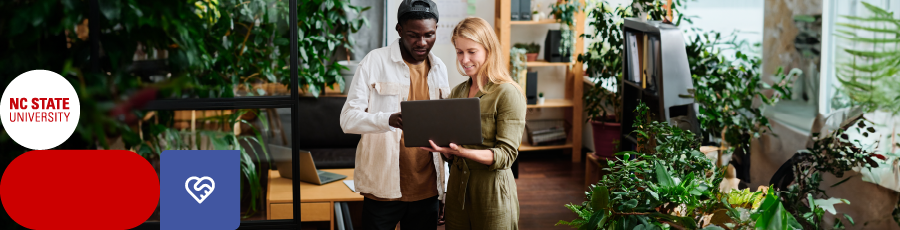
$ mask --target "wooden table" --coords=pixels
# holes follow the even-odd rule
[[[300,181],[301,213],[301,222],[322,221],[329,221],[332,229],[334,229],[334,202],[363,201],[363,196],[358,193],[352,192],[341,180],[322,185],[316,185]],[[267,219],[271,220],[276,219],[293,219],[293,197],[291,179],[282,178],[277,170],[270,170],[267,199]],[[349,176],[343,180],[353,180],[353,169],[325,169],[325,171]]]

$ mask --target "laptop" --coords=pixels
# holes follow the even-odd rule
[[[306,182],[314,184],[321,185],[347,178],[347,176],[339,174],[317,170],[310,152],[303,150],[299,150],[299,155],[298,156],[300,180]],[[293,173],[293,168],[291,154],[291,148],[283,146],[268,144],[267,146],[272,154],[280,175],[285,178],[292,179]]]
[[[442,147],[448,147],[451,142],[460,145],[482,144],[483,140],[481,126],[480,98],[463,98],[461,99],[426,100],[401,102],[404,138],[406,147],[431,147],[429,140]]]

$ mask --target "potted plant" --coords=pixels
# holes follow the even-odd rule
[[[538,95],[538,97],[537,104],[542,105],[540,104],[544,104],[545,100],[543,92],[540,92]]]
[[[608,2],[602,2],[588,14],[595,20],[589,24],[594,27],[594,34],[583,34],[582,37],[598,39],[597,41],[589,45],[587,52],[578,56],[578,61],[584,63],[587,67],[586,75],[593,83],[592,87],[586,88],[584,92],[584,109],[587,114],[586,119],[591,122],[594,146],[594,152],[597,156],[610,157],[617,151],[615,143],[620,139],[621,133],[620,123],[621,111],[621,98],[617,92],[620,87],[620,80],[623,74],[622,65],[623,35],[621,23],[622,19],[631,15],[628,5],[612,8]]]
[[[539,45],[535,43],[530,43],[525,47],[526,49],[526,60],[530,62],[538,60],[537,59],[537,57],[540,51],[540,45]]]
[[[540,4],[536,4],[532,9],[532,20],[535,21],[539,21],[545,18],[546,16],[544,13],[539,11],[540,7],[541,7]]]
[[[514,44],[514,48],[517,48],[525,50],[526,60],[526,61],[531,62],[536,61],[540,50],[540,45],[537,44],[532,42],[533,43],[528,44],[518,43]]]

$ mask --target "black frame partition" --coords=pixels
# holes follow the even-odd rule
[[[299,109],[298,74],[299,70],[298,49],[298,23],[297,19],[298,9],[297,0],[289,0],[290,48],[290,66],[291,82],[290,86],[291,96],[270,96],[226,98],[190,99],[169,99],[155,100],[148,103],[142,110],[217,110],[263,108],[291,108],[292,113],[291,118],[292,122],[290,128],[292,133],[299,133]],[[293,205],[294,218],[290,220],[275,220],[241,221],[239,229],[300,229],[300,204]],[[296,157],[299,153],[297,148],[299,140],[299,135],[292,135],[291,141],[292,145],[292,164],[296,165],[300,163]],[[300,202],[300,193],[298,180],[292,180],[293,198],[295,202]],[[161,220],[158,222],[145,222],[134,229],[159,229]],[[97,0],[90,0],[92,15],[99,13],[97,9]],[[293,170],[293,178],[299,178],[299,170]],[[96,50],[100,46],[91,46]],[[93,29],[90,36],[95,36]],[[97,63],[98,59],[90,61]]]

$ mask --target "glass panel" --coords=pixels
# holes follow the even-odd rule
[[[142,143],[131,149],[149,160],[159,174],[160,170],[160,152],[167,150],[240,150],[242,155],[241,172],[241,221],[266,220],[268,210],[265,204],[270,172],[277,164],[291,160],[289,144],[284,144],[291,141],[289,134],[291,115],[291,109],[250,109],[194,111],[155,111],[144,114],[147,121],[141,123]],[[160,211],[159,207],[146,221],[160,221]],[[247,163],[242,159],[251,159]]]
[[[820,86],[824,91],[820,93],[819,103],[820,113],[827,114],[837,110],[851,107],[861,102],[852,100],[848,92],[857,93],[857,98],[872,98],[870,102],[885,101],[877,99],[892,99],[897,96],[889,87],[897,84],[896,75],[887,77],[877,81],[861,80],[871,77],[880,76],[892,70],[891,66],[880,66],[876,68],[863,68],[859,70],[855,70],[848,65],[866,66],[871,65],[875,66],[889,57],[881,57],[872,59],[854,55],[846,51],[847,49],[868,52],[873,52],[897,50],[899,46],[890,42],[869,42],[846,38],[855,36],[864,39],[880,40],[894,36],[890,33],[876,32],[869,30],[857,29],[853,27],[866,27],[889,31],[897,27],[893,24],[875,20],[855,20],[847,17],[870,18],[876,16],[862,3],[867,3],[890,12],[896,12],[900,12],[900,5],[895,1],[863,0],[845,1],[831,0],[825,2],[825,9],[823,17],[822,71],[823,75]],[[847,80],[856,75],[860,84],[874,84],[875,87],[859,95],[859,89],[846,89],[837,77],[842,76]],[[867,93],[872,93],[873,97],[868,97]],[[899,17],[894,13],[894,20]]]
[[[158,90],[156,98],[227,98],[257,96],[290,95],[290,91],[286,84],[290,82],[289,53],[289,33],[287,19],[289,15],[288,1],[245,1],[231,0],[211,1],[197,0],[187,4],[156,4],[152,2],[121,2],[119,17],[106,17],[107,13],[103,13],[107,28],[102,28],[103,72],[118,77],[119,87],[123,89],[152,86]]]

